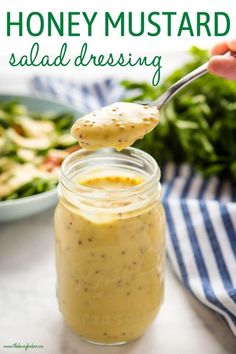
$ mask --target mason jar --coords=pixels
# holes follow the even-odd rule
[[[57,269],[57,291],[60,309],[67,324],[81,337],[91,342],[101,344],[122,344],[140,337],[154,320],[163,301],[164,285],[165,239],[165,218],[161,200],[160,170],[155,161],[151,156],[144,152],[135,148],[128,148],[120,152],[110,149],[103,149],[93,152],[89,152],[84,150],[76,151],[66,158],[62,166],[58,189],[60,199],[55,212],[56,261]]]

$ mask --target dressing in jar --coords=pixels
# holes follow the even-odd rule
[[[155,318],[163,301],[164,283],[165,241],[165,218],[161,200],[160,171],[154,159],[143,151],[133,148],[128,148],[120,152],[112,149],[102,149],[93,152],[82,150],[75,152],[65,159],[62,167],[59,185],[60,200],[55,212],[56,259],[57,267],[57,290],[60,309],[66,322],[75,332],[88,341],[101,344],[121,344],[136,339],[142,335]]]

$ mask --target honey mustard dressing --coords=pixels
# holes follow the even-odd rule
[[[111,201],[111,209],[106,210],[106,218],[100,217],[98,211],[91,217],[90,213],[75,207],[62,198],[55,213],[56,253],[57,257],[58,293],[60,308],[68,325],[76,331],[80,336],[97,343],[121,343],[129,341],[141,336],[157,314],[163,300],[164,284],[164,232],[165,226],[163,208],[159,201],[149,204],[145,202],[137,209],[125,210],[126,205],[124,201],[124,209],[120,208],[119,212],[115,213],[112,210],[113,203]],[[93,174],[80,178],[76,178],[76,183],[95,191],[124,191],[142,185],[145,181],[144,176],[134,173],[117,173],[109,171],[97,176]]]
[[[103,108],[97,111],[92,112],[77,120],[72,127],[71,132],[74,138],[78,140],[80,146],[88,150],[94,150],[106,147],[113,147],[119,151],[133,144],[137,139],[141,139],[146,134],[150,132],[159,122],[159,110],[155,107],[151,107],[139,104],[123,102],[118,102]]]
[[[110,176],[103,177],[105,176],[100,177],[96,177],[83,180],[78,180],[78,181],[81,185],[98,189],[112,190],[116,190],[129,188],[133,187],[142,183],[143,179],[141,176],[134,176],[110,175]]]

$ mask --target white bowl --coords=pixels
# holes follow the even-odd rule
[[[57,191],[55,187],[53,190],[45,192],[35,195],[23,198],[15,199],[16,200],[2,201],[0,203],[0,222],[4,222],[16,220],[24,217],[33,215],[53,206],[56,205],[57,199]]]

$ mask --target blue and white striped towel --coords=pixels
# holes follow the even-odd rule
[[[168,256],[178,277],[189,291],[204,304],[222,316],[227,322],[232,331],[236,336],[236,188],[226,182],[221,181],[214,177],[207,180],[202,179],[200,174],[195,173],[191,167],[186,165],[178,166],[169,163],[163,170],[163,201],[166,213],[168,227],[167,238],[167,248]],[[90,84],[75,84],[62,79],[46,77],[36,77],[31,81],[35,93],[61,100],[76,106],[84,113],[105,105],[119,100],[125,96],[125,91],[119,86],[117,81],[110,79]]]

